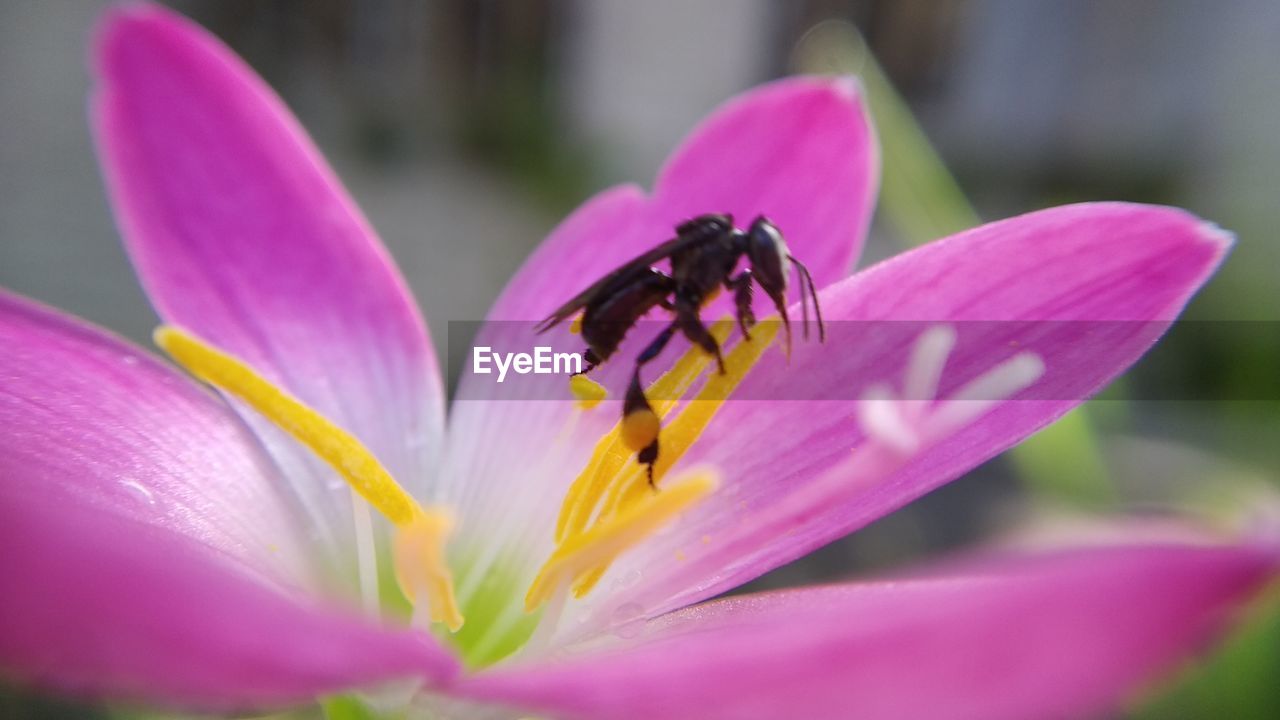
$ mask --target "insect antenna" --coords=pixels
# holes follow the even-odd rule
[[[807,283],[809,296],[812,301],[817,321],[820,342],[825,342],[825,328],[816,292],[816,287],[808,268],[792,256],[788,255],[789,259],[794,263],[799,270],[803,279],[801,288],[802,312],[804,312],[805,291],[804,284]],[[807,313],[805,316],[806,336],[807,338]]]
[[[792,334],[791,325],[785,307],[785,303],[779,303],[780,314],[784,327],[786,338],[786,344],[785,348],[787,361],[790,362],[792,346]]]
[[[802,314],[802,337],[806,342],[809,337],[809,333],[808,326],[809,322],[808,301],[805,291],[805,286],[802,273],[800,274],[801,280],[799,290]],[[794,258],[791,259],[794,263]]]

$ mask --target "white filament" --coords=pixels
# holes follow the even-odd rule
[[[377,617],[380,613],[380,602],[378,586],[378,573],[375,543],[370,506],[366,500],[351,486],[351,500],[356,548],[357,569],[363,609],[370,617]]]

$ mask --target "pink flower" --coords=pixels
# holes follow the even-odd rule
[[[985,555],[902,578],[702,602],[870,522],[969,470],[1057,418],[1139,358],[1223,259],[1228,235],[1178,209],[1111,203],[1062,207],[983,226],[846,277],[868,225],[876,183],[876,148],[855,86],[845,80],[794,78],[757,88],[721,107],[670,159],[650,194],[628,185],[600,193],[563,222],[511,281],[489,319],[537,320],[579,287],[668,236],[675,222],[705,212],[771,216],[815,275],[829,321],[919,320],[911,333],[878,339],[834,332],[825,346],[800,343],[789,365],[777,351],[743,363],[741,395],[792,399],[714,404],[711,417],[669,416],[671,483],[557,538],[557,514],[617,414],[561,401],[487,402],[493,383],[465,377],[445,435],[443,387],[423,322],[387,253],[294,119],[253,73],[209,35],[165,11],[141,6],[109,15],[98,38],[93,118],[114,210],[143,284],[164,321],[224,350],[358,438],[412,497],[450,508],[457,522],[448,555],[466,625],[453,637],[385,610],[382,619],[355,610],[357,597],[379,612],[377,572],[390,576],[388,533],[403,539],[405,524],[374,521],[335,471],[241,400],[222,400],[137,347],[15,295],[0,295],[0,563],[0,675],[60,691],[205,710],[266,709],[402,680],[418,682],[414,705],[499,703],[530,712],[578,717],[1058,717],[1105,712],[1222,632],[1234,611],[1278,573],[1275,548],[1180,533],[1122,534],[1104,544]],[[526,591],[549,555],[540,579],[551,602],[526,616]],[[604,566],[604,579],[580,600],[566,592]],[[696,503],[656,512],[702,478]],[[1093,323],[960,323],[976,321],[1111,321],[1103,338]],[[658,534],[626,524],[630,516],[666,525]],[[840,386],[850,399],[815,402]],[[1006,338],[1010,325],[1036,330]]]

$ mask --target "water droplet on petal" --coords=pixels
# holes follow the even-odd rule
[[[140,499],[148,505],[156,505],[156,499],[151,490],[136,480],[130,479],[124,479],[120,484],[136,497]]]
[[[639,569],[632,569],[632,570],[617,574],[611,584],[613,590],[617,591],[626,590],[636,587],[640,582],[643,576]]]

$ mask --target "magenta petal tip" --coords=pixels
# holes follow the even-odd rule
[[[203,29],[179,15],[157,5],[146,2],[131,2],[110,7],[102,13],[93,31],[91,59],[95,76],[100,79],[107,74],[118,54],[130,45],[134,45],[148,33],[162,33],[167,31],[205,33]]]

